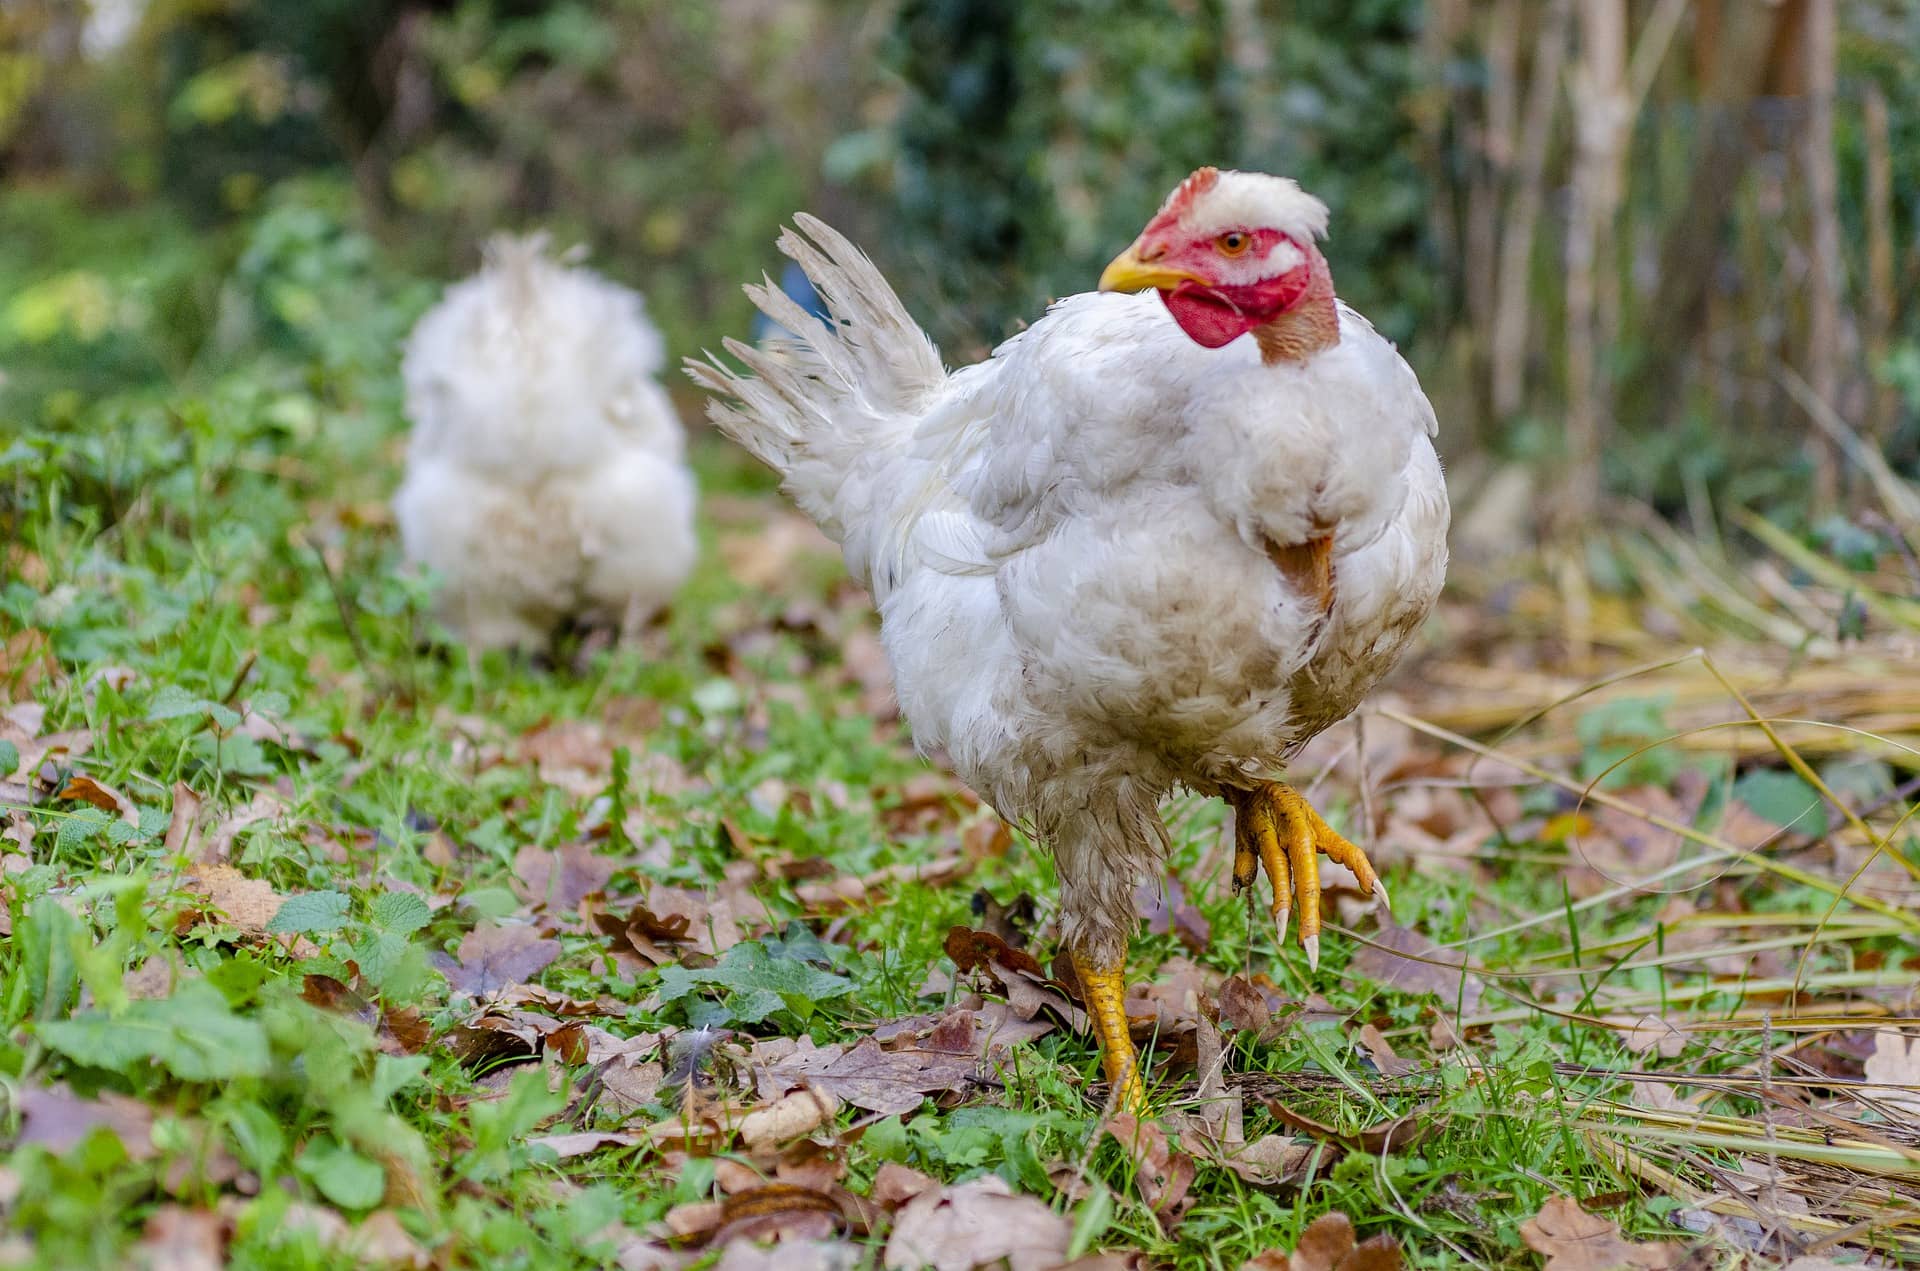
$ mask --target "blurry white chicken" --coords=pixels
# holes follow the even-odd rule
[[[473,649],[543,646],[561,620],[576,616],[617,623],[629,635],[670,598],[693,564],[695,485],[683,462],[684,431],[656,377],[664,362],[664,344],[645,314],[640,296],[589,271],[549,259],[544,235],[491,241],[480,273],[451,287],[410,333],[403,364],[407,412],[413,424],[405,478],[393,501],[406,555],[439,575],[441,615]]]
[[[1316,963],[1321,925],[1317,853],[1347,864],[1369,894],[1379,883],[1366,857],[1273,774],[1311,737],[1346,715],[1400,655],[1435,603],[1444,575],[1449,504],[1433,444],[1435,417],[1410,368],[1362,317],[1338,302],[1316,240],[1326,231],[1327,209],[1288,179],[1204,168],[1189,177],[1100,281],[1101,292],[1068,297],[984,362],[951,374],[874,266],[829,226],[804,215],[778,245],[805,268],[835,316],[823,324],[768,287],[747,288],[757,305],[801,339],[768,352],[727,343],[754,376],[690,362],[695,379],[722,397],[710,410],[718,425],[782,474],[789,494],[842,546],[849,567],[874,593],[900,704],[921,746],[943,748],[963,780],[1054,850],[1062,888],[1063,930],[1117,1091],[1133,1107],[1143,1098],[1124,1012],[1124,961],[1137,882],[1165,866],[1167,838],[1157,805],[1177,785],[1226,798],[1236,809],[1236,890],[1267,870],[1280,937],[1296,904],[1308,958]]]

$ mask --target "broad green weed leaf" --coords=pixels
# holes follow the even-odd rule
[[[311,1142],[296,1160],[296,1170],[332,1203],[348,1209],[368,1209],[379,1203],[385,1191],[385,1172],[380,1164],[329,1138],[320,1138]]]
[[[1734,785],[1733,796],[1757,815],[1777,826],[1790,827],[1794,832],[1817,836],[1826,832],[1829,826],[1828,809],[1816,790],[1797,774],[1779,770],[1761,769],[1746,773]]]
[[[376,898],[371,906],[370,919],[372,925],[393,935],[406,936],[424,927],[431,921],[431,911],[422,898],[409,892],[387,892]]]
[[[136,1000],[119,1016],[93,1011],[65,1020],[42,1023],[37,1031],[44,1044],[80,1063],[128,1074],[155,1063],[184,1081],[215,1081],[266,1074],[272,1061],[265,1032],[257,1021],[234,1015],[218,990],[202,982],[188,982],[171,998]]]
[[[288,898],[268,924],[267,931],[278,934],[314,934],[334,931],[345,925],[350,901],[345,894],[332,891],[320,891],[294,895]]]

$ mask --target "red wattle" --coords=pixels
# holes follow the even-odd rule
[[[1310,278],[1310,266],[1304,265],[1285,274],[1239,286],[1204,286],[1185,282],[1174,290],[1160,293],[1172,317],[1189,337],[1205,348],[1218,348],[1278,317],[1306,291]]]

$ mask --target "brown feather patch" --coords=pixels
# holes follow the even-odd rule
[[[1313,600],[1323,615],[1331,611],[1334,595],[1334,576],[1332,550],[1332,533],[1315,536],[1302,543],[1281,545],[1268,541],[1266,554],[1279,571],[1297,591]]]

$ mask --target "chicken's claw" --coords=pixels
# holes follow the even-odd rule
[[[1363,895],[1377,895],[1382,906],[1387,902],[1385,888],[1362,849],[1332,829],[1302,795],[1283,783],[1269,781],[1249,790],[1229,790],[1226,796],[1236,811],[1234,885],[1236,894],[1254,885],[1255,863],[1266,869],[1273,890],[1272,913],[1278,940],[1284,944],[1289,915],[1296,902],[1300,911],[1299,938],[1311,967],[1317,969],[1322,923],[1318,855],[1322,854],[1353,871]]]

